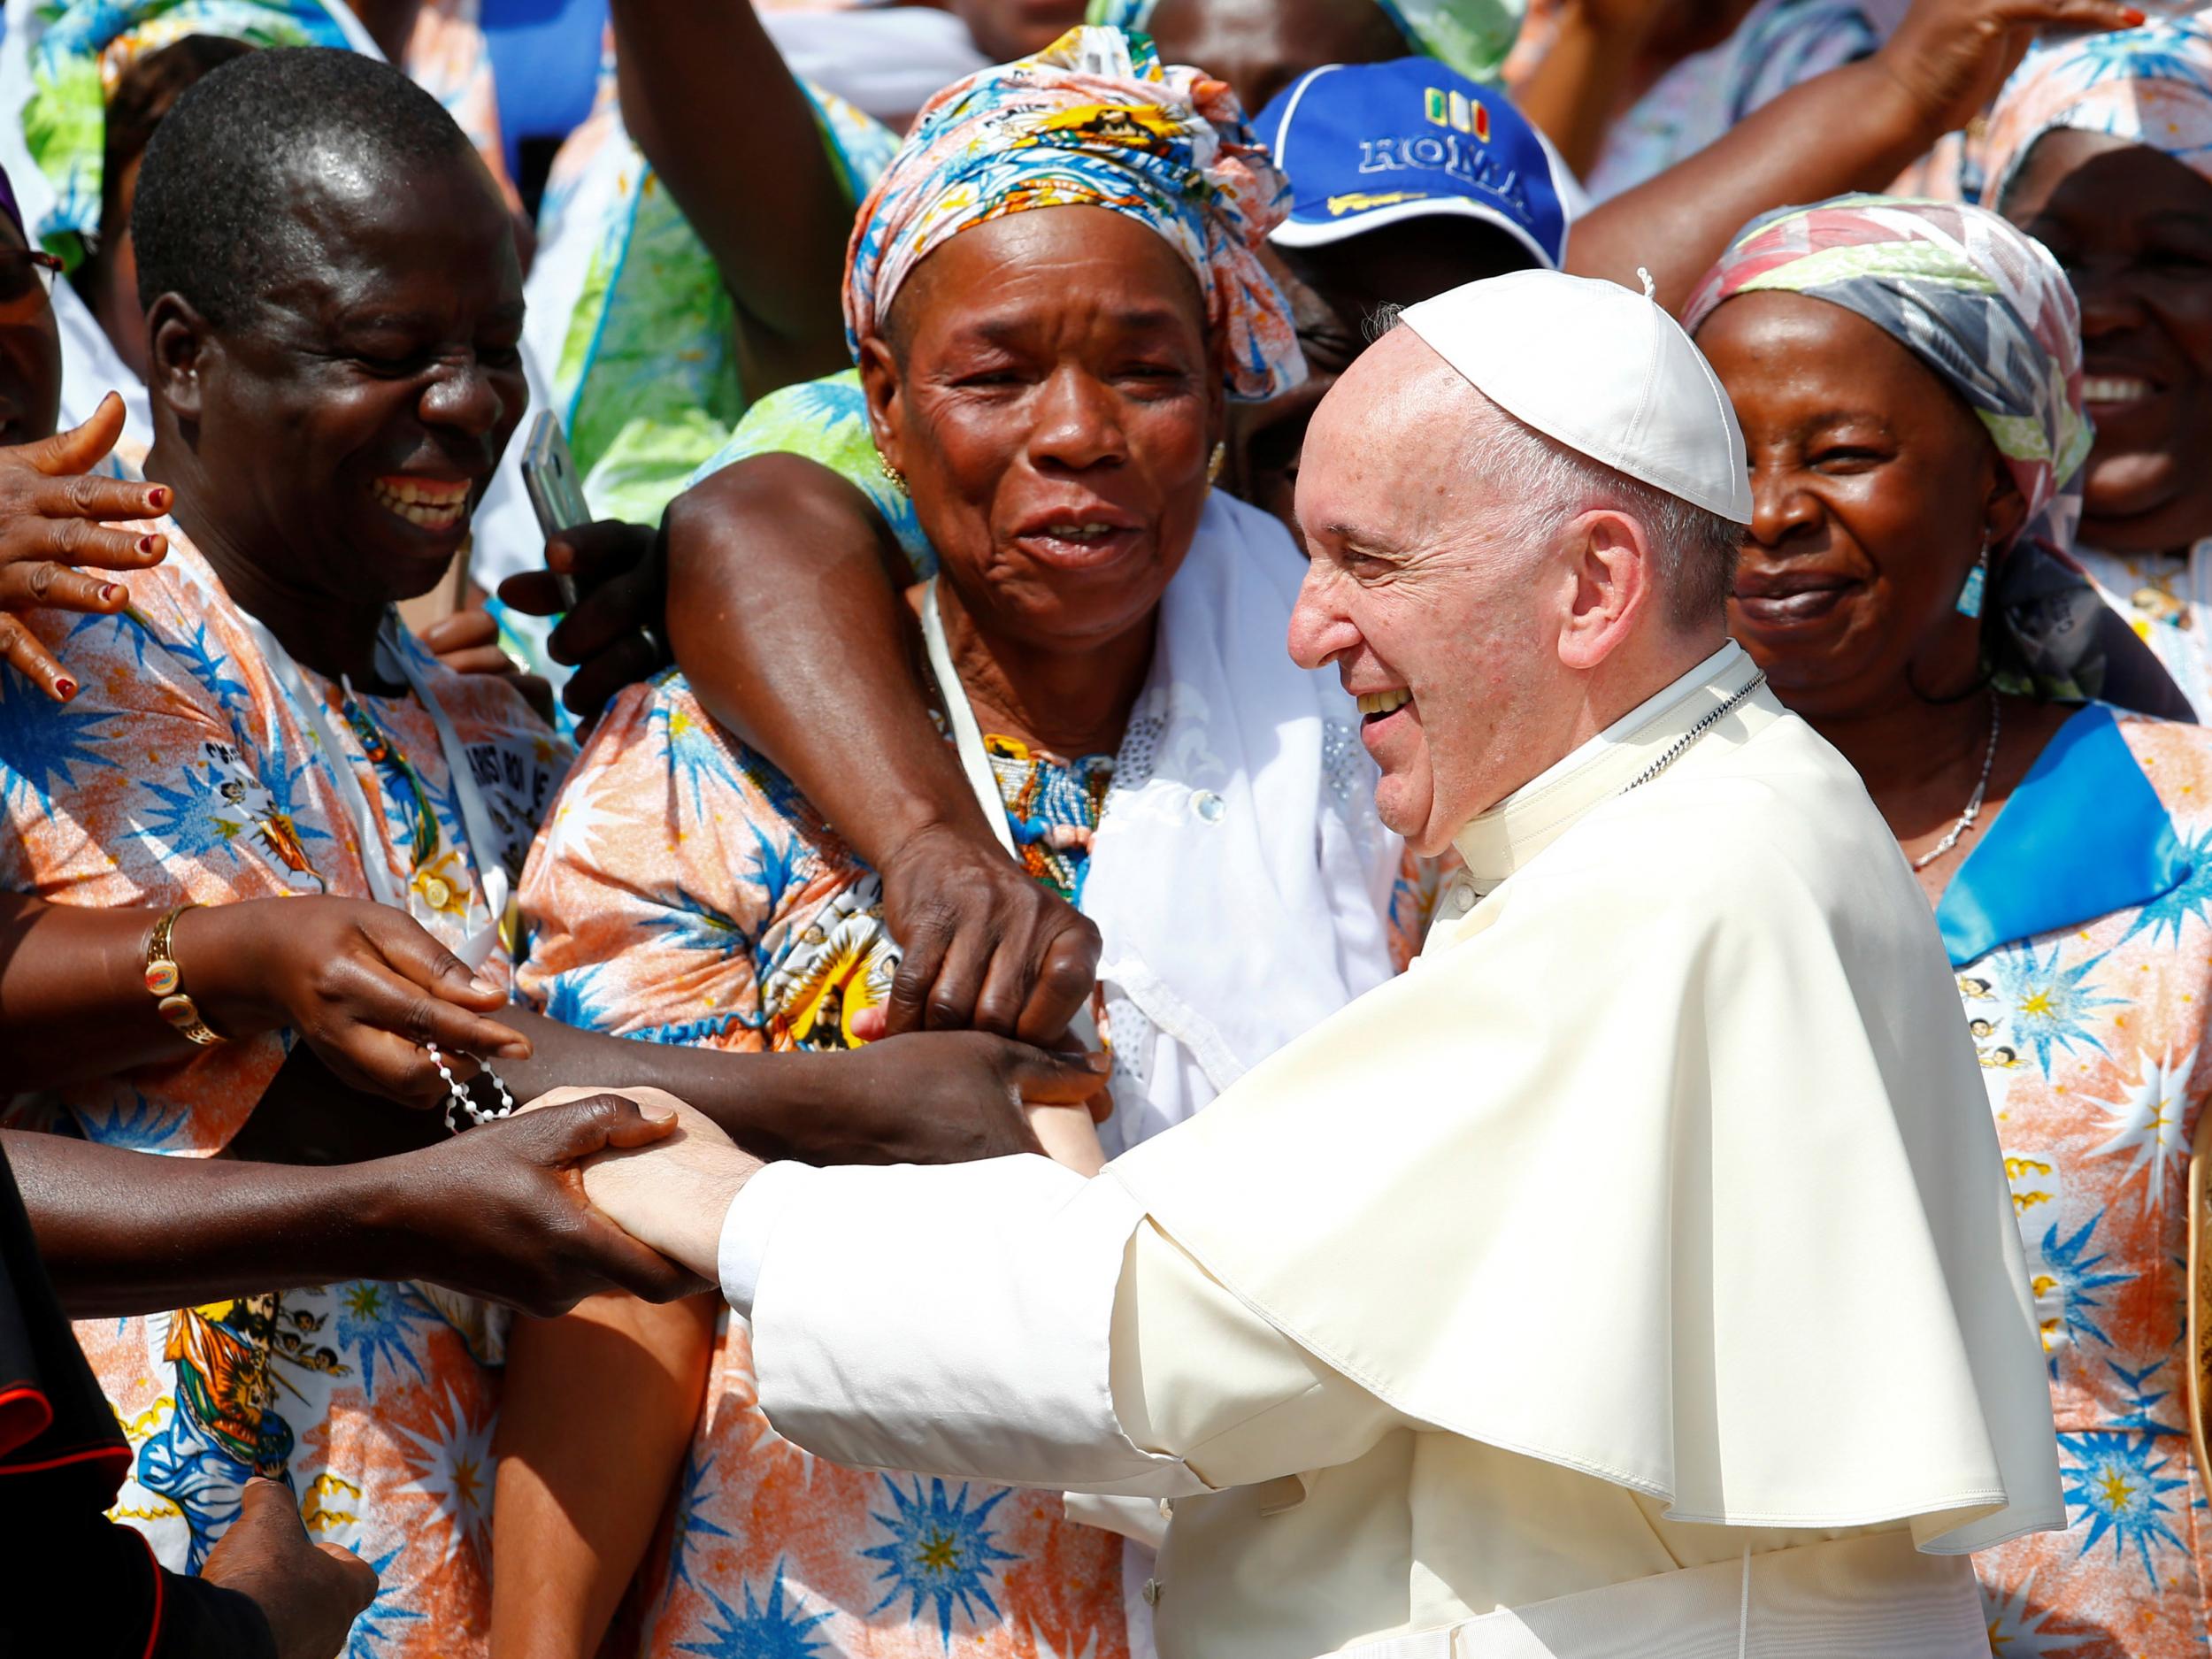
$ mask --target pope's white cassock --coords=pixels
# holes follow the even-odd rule
[[[2062,1522],[2048,1399],[2001,1157],[1930,909],[1854,772],[1765,689],[1730,644],[1458,833],[1466,864],[1417,964],[1257,1067],[1204,1112],[1085,1179],[1035,1156],[940,1169],[765,1167],[741,1192],[722,1229],[724,1291],[751,1320],[761,1402],[779,1432],[835,1463],[1156,1500],[1172,1515],[1148,1598],[1165,1659],[1294,1659],[1345,1650],[1390,1659],[1986,1655],[1986,1632],[1965,1552]],[[1469,374],[1517,414],[1512,388]]]

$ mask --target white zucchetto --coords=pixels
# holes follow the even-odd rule
[[[1471,384],[1518,420],[1584,455],[1740,525],[1750,522],[1752,504],[1742,434],[1729,397],[1713,370],[1678,324],[1652,300],[1613,282],[1542,270],[1525,270],[1464,285],[1402,311],[1400,319]]]

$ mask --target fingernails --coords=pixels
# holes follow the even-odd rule
[[[157,551],[157,542],[155,535],[149,534],[139,537],[135,549],[142,555],[151,557]]]
[[[65,702],[72,700],[77,695],[79,687],[77,683],[73,680],[65,677],[56,680],[53,688],[55,695],[60,700]]]
[[[157,512],[165,512],[171,504],[172,492],[165,487],[156,486],[148,491],[148,502],[152,510]]]
[[[1085,1067],[1092,1072],[1102,1075],[1110,1071],[1112,1064],[1110,1054],[1102,1051],[1087,1052],[1083,1057]]]
[[[99,598],[103,603],[118,603],[127,597],[127,589],[120,584],[104,583],[100,587]]]
[[[485,995],[503,995],[503,987],[481,975],[472,973],[470,979],[470,988],[477,994]]]
[[[2123,8],[2122,14],[2128,27],[2139,27],[2147,20],[2147,14],[2141,11],[2131,7]]]

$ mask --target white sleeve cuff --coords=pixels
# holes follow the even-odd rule
[[[818,1171],[802,1164],[783,1160],[763,1166],[746,1181],[725,1216],[718,1251],[718,1276],[725,1298],[739,1315],[750,1319],[772,1233],[779,1218],[790,1203],[794,1193]]]
[[[1133,1444],[1114,1411],[1110,1357],[1116,1295],[1142,1210],[1118,1180],[1084,1179],[1038,1156],[1019,1156],[949,1167],[842,1168],[795,1171],[804,1191],[783,1179],[755,1210],[750,1187],[733,1208],[722,1246],[726,1289],[753,1292],[753,1354],[760,1404],[778,1433],[841,1465],[995,1480],[1003,1484],[1176,1497],[1207,1489],[1179,1460]]]

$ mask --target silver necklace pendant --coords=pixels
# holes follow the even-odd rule
[[[1975,824],[1983,805],[1999,744],[2001,721],[2001,701],[1993,686],[1990,690],[1991,710],[1990,731],[1979,777],[1965,809],[1949,830],[1932,850],[1909,863],[1915,872],[1924,869],[1949,852]]]

